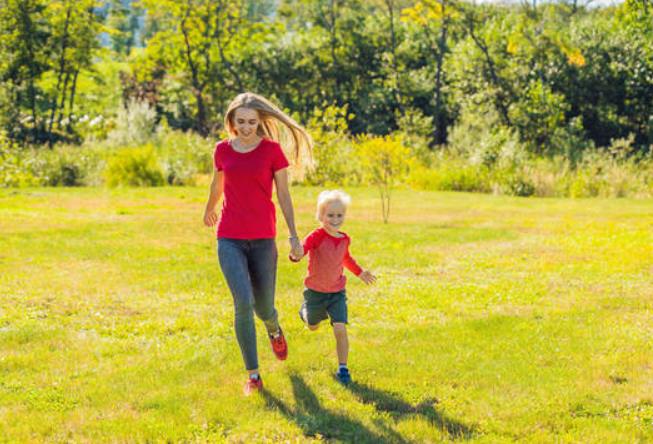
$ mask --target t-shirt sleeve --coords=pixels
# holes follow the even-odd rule
[[[221,145],[221,143],[217,143],[215,148],[213,157],[215,170],[220,171],[224,170],[223,169],[222,160],[222,150],[219,149]]]
[[[354,259],[350,254],[349,250],[349,246],[348,244],[347,248],[343,262],[343,265],[350,271],[355,275],[357,276],[361,274],[363,270],[357,263]]]
[[[311,233],[304,239],[303,244],[304,254],[306,255],[312,249],[316,248],[319,242],[320,235],[319,231],[314,231]]]
[[[281,147],[278,143],[274,142],[272,144],[272,171],[275,172],[289,166],[289,163]]]

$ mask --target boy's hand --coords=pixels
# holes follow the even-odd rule
[[[292,260],[297,262],[298,261],[304,256],[304,252],[303,247],[301,243],[297,237],[291,237],[290,239],[291,251],[289,256]]]
[[[370,284],[374,283],[376,280],[376,276],[373,275],[370,271],[366,270],[364,270],[359,276],[360,279],[365,283],[369,285]]]

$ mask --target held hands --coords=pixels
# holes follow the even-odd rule
[[[289,257],[291,261],[298,262],[304,256],[304,252],[303,247],[301,243],[297,237],[292,237],[289,239],[291,247],[291,251]]]
[[[206,226],[210,227],[215,226],[218,220],[218,216],[215,210],[206,210],[203,217],[203,221]]]
[[[370,271],[366,270],[364,270],[358,277],[365,283],[368,285],[373,284],[376,280],[377,279],[375,275],[373,275]]]

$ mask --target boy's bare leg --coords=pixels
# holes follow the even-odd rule
[[[348,357],[349,347],[346,326],[344,323],[333,323],[333,329],[336,340],[337,353],[339,364],[343,364],[346,365],[348,361]]]

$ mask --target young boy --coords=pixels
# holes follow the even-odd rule
[[[376,277],[369,271],[363,270],[349,254],[350,237],[338,230],[344,222],[346,210],[351,200],[347,194],[339,190],[323,191],[318,197],[317,210],[317,219],[322,225],[307,236],[303,242],[304,254],[308,254],[308,274],[305,281],[304,301],[300,310],[300,316],[310,330],[316,330],[320,322],[330,318],[336,340],[337,353],[339,366],[336,376],[339,381],[345,385],[352,381],[347,365],[349,347],[346,329],[347,317],[346,291],[345,290],[346,278],[343,273],[344,266],[368,285],[376,281]],[[295,258],[291,256],[291,260],[298,262],[301,258]]]

